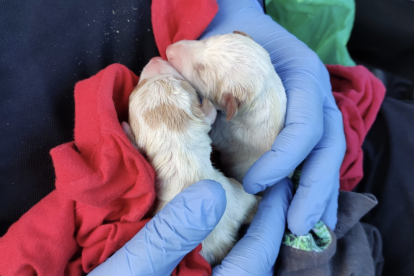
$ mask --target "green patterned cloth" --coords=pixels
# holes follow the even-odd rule
[[[298,236],[292,233],[286,228],[286,230],[282,242],[284,244],[300,250],[316,252],[321,252],[328,247],[332,240],[332,238],[325,224],[320,220],[310,231],[309,233],[303,236]],[[300,168],[296,169],[292,178],[293,188],[295,192],[299,186],[299,181],[301,172]]]

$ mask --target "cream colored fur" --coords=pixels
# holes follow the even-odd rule
[[[147,157],[157,174],[156,185],[158,204],[156,212],[160,210],[180,192],[194,183],[204,179],[211,179],[221,183],[226,192],[227,202],[225,213],[216,227],[202,243],[201,255],[212,265],[219,264],[235,244],[238,230],[249,214],[257,204],[256,198],[252,195],[245,193],[240,183],[228,179],[223,174],[213,167],[210,160],[211,149],[211,140],[208,134],[214,119],[211,113],[206,115],[202,112],[215,112],[213,106],[208,106],[208,102],[203,102],[203,111],[201,107],[194,89],[180,78],[178,73],[173,73],[166,61],[156,60],[150,62],[143,71],[139,84],[132,93],[129,100],[129,121],[138,146]],[[156,119],[149,120],[146,114],[156,114],[153,112],[161,112],[157,118],[162,118],[163,122],[157,122]],[[178,114],[164,115],[172,110]],[[157,71],[156,66],[163,69]]]
[[[214,149],[220,152],[221,156],[222,169],[226,176],[233,177],[242,182],[246,172],[265,152],[270,150],[275,139],[284,126],[287,100],[283,84],[273,68],[269,55],[265,49],[248,37],[238,34],[227,34],[211,37],[202,41],[181,41],[171,45],[167,51],[168,60],[196,89],[200,96],[210,99],[219,111],[210,135],[212,139]],[[230,121],[226,121],[227,111],[225,97],[229,93],[238,101],[239,106],[236,114]]]

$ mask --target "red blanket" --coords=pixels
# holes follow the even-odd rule
[[[75,88],[75,141],[56,147],[51,151],[56,173],[56,189],[32,208],[16,222],[0,240],[0,275],[80,275],[85,272],[89,272],[134,236],[148,220],[145,215],[152,205],[155,197],[154,185],[154,171],[141,155],[134,149],[123,132],[119,122],[127,119],[128,97],[139,79],[124,66],[115,64],[108,67],[89,79],[79,82]],[[362,176],[362,157],[361,144],[378,111],[385,90],[378,80],[363,67],[346,68],[341,66],[328,66],[336,100],[344,116],[344,122],[347,141],[347,153],[341,171],[341,188],[350,190]],[[207,26],[217,11],[217,3],[213,0],[194,1],[176,0],[153,0],[152,13],[154,33],[159,51],[164,58],[166,47],[173,42],[183,39],[196,39]],[[211,275],[211,269],[206,261],[197,253],[202,249],[200,245],[182,261],[172,275]]]
[[[340,189],[346,191],[351,191],[359,182],[363,176],[363,152],[361,147],[364,140],[377,115],[385,95],[385,88],[380,80],[379,80],[363,66],[347,67],[336,65],[328,65],[327,68],[330,74],[330,78],[334,97],[343,117],[344,128],[347,146],[345,156],[340,171]]]

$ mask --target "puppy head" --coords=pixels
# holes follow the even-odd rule
[[[227,120],[231,120],[243,106],[250,103],[255,98],[259,96],[262,91],[270,72],[274,72],[269,55],[265,49],[258,44],[249,36],[243,32],[235,31],[235,33],[215,36],[199,41],[181,41],[171,45],[167,49],[167,54],[168,60],[177,70],[181,75],[193,85],[201,96],[210,99],[215,105],[217,109],[227,113]]]
[[[153,58],[146,66],[143,70],[140,80],[137,86],[131,94],[129,100],[129,122],[139,148],[150,157],[160,150],[168,148],[168,143],[177,146],[181,143],[186,143],[193,138],[191,133],[204,133],[206,137],[212,123],[214,122],[216,111],[210,102],[206,102],[201,105],[194,89],[168,62],[159,58]]]

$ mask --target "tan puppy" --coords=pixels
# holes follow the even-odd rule
[[[194,88],[167,62],[159,58],[153,58],[142,72],[139,83],[130,96],[129,103],[129,122],[139,149],[145,154],[157,173],[156,184],[158,203],[156,213],[160,210],[180,192],[194,183],[204,179],[211,179],[221,183],[226,192],[227,202],[225,213],[216,227],[202,243],[201,255],[213,266],[220,263],[235,244],[238,230],[257,204],[256,198],[252,195],[245,193],[240,183],[229,179],[212,166],[210,159],[211,150],[211,140],[208,134],[216,115],[216,111],[211,103],[206,99],[201,106]]]
[[[210,134],[213,142],[213,148],[220,152],[221,169],[227,176],[236,178],[241,183],[246,172],[265,152],[270,150],[275,139],[284,126],[287,100],[284,88],[280,79],[273,68],[268,52],[249,36],[241,32],[236,32],[232,34],[214,36],[201,41],[181,41],[171,45],[167,49],[168,60],[197,91],[201,97],[209,99],[220,112]]]

